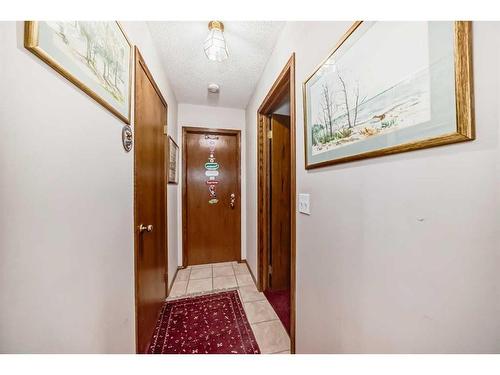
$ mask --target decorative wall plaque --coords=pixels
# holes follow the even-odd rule
[[[122,143],[125,150],[127,152],[131,151],[133,144],[133,134],[130,125],[124,125],[122,129]]]

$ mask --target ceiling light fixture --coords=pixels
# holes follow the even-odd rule
[[[218,21],[210,21],[208,25],[209,34],[205,41],[204,46],[205,53],[208,59],[214,61],[220,62],[228,58],[228,52],[225,39],[223,34],[224,26],[222,22]]]

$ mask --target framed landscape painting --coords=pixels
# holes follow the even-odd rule
[[[111,112],[126,123],[130,125],[131,79],[131,69],[132,47],[118,22],[92,21],[26,21],[24,43],[25,47]]]
[[[341,39],[331,54],[303,84],[304,104],[305,156],[305,168],[309,169],[344,162],[470,140],[474,139],[474,129],[471,36],[471,23],[465,21],[447,22],[356,22]]]

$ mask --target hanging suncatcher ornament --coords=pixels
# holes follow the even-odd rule
[[[219,182],[216,178],[219,174],[219,165],[216,160],[215,154],[215,150],[216,142],[214,138],[207,135],[206,134],[205,139],[208,139],[209,150],[209,154],[208,161],[204,164],[205,170],[205,174],[208,178],[206,184],[208,185],[209,199],[208,204],[217,204],[218,202],[216,187]]]

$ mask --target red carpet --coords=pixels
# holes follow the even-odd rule
[[[229,291],[189,298],[185,298],[166,302],[162,308],[151,342],[148,353],[157,354],[259,354],[260,351],[246,316],[237,291]]]
[[[265,290],[264,294],[275,311],[283,324],[288,333],[290,334],[290,290],[281,290],[277,291],[269,290]]]

